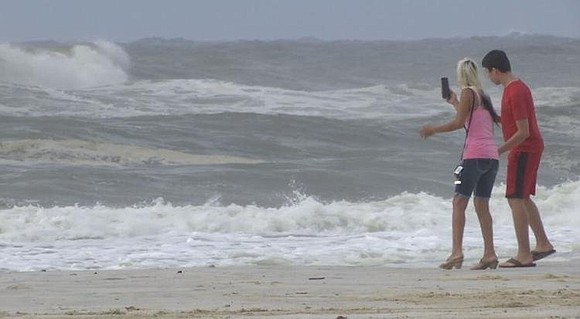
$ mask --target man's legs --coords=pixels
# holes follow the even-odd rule
[[[537,175],[541,157],[541,153],[517,152],[513,153],[511,151],[508,157],[506,184],[506,196],[511,209],[518,246],[518,250],[514,259],[524,265],[532,264],[533,260],[530,247],[529,236],[529,227],[531,227],[536,237],[536,249],[543,249],[540,251],[547,251],[552,249],[551,244],[547,238],[542,223],[537,207],[530,198],[530,195],[535,195]],[[508,267],[513,263],[506,262],[503,266]]]
[[[518,245],[517,255],[514,258],[522,264],[529,264],[533,262],[533,259],[530,251],[529,234],[528,228],[529,226],[528,215],[525,203],[528,199],[512,198],[508,198],[508,203],[511,209],[514,224],[514,228]],[[511,266],[510,262],[503,263],[504,266]]]
[[[540,215],[538,208],[535,204],[530,198],[525,201],[525,206],[528,218],[529,225],[533,232],[536,240],[536,245],[534,250],[541,252],[549,251],[553,249],[553,246],[550,242],[546,234]]]

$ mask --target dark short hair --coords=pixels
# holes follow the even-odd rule
[[[511,65],[509,60],[505,52],[501,50],[492,50],[486,54],[482,60],[482,66],[490,71],[493,67],[494,68],[503,73],[507,72],[511,72]]]

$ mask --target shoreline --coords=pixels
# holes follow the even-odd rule
[[[458,270],[447,271],[435,268],[423,268],[291,266],[252,266],[119,270],[23,272],[0,272],[0,318],[270,318],[390,318],[422,318],[445,317],[470,318],[580,318],[580,267],[570,263],[540,261],[536,268],[471,271],[468,267]]]

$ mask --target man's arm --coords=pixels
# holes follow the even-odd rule
[[[529,137],[529,128],[528,119],[516,120],[517,132],[513,136],[498,148],[498,151],[500,155],[505,152],[510,150],[524,141]]]

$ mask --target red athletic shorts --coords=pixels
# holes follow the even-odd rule
[[[537,179],[537,174],[542,153],[540,152],[529,152],[511,151],[508,157],[506,183],[506,198],[515,198],[528,199],[531,195],[535,195]]]

